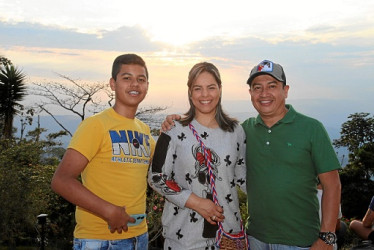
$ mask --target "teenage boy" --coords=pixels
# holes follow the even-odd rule
[[[148,236],[145,215],[146,204],[147,172],[154,149],[155,142],[151,135],[149,127],[135,117],[138,106],[143,100],[147,93],[149,82],[148,70],[143,59],[136,54],[125,54],[117,57],[113,63],[110,87],[115,93],[115,102],[114,106],[86,119],[80,124],[71,141],[66,152],[53,177],[51,186],[53,190],[70,202],[76,205],[76,225],[74,233],[74,249],[148,249]],[[140,213],[140,222],[135,220]],[[80,174],[82,182],[77,179]]]

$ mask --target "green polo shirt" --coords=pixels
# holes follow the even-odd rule
[[[291,105],[286,105],[288,111],[284,118],[270,128],[265,125],[260,116],[247,119],[242,125],[245,131],[247,140],[247,150],[246,154],[248,207],[249,217],[247,227],[247,233],[261,241],[268,243],[298,246],[309,246],[317,239],[320,227],[319,214],[319,206],[316,193],[317,179],[317,174],[339,169],[340,165],[326,130],[320,122],[295,111]]]

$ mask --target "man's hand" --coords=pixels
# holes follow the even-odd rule
[[[310,249],[311,250],[333,250],[333,245],[329,245],[324,242],[323,240],[319,239],[318,240],[314,242]]]
[[[122,231],[126,232],[128,231],[128,227],[127,225],[129,222],[134,223],[135,219],[129,216],[126,211],[125,207],[115,206],[114,206],[107,220],[108,224],[108,227],[111,233],[114,233],[116,230],[118,233],[122,233]]]
[[[181,116],[176,114],[172,114],[174,115],[168,115],[165,119],[161,126],[161,132],[165,132],[170,130],[174,124],[174,120],[180,120],[181,118]]]

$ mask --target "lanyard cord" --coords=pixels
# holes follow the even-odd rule
[[[209,174],[210,179],[210,183],[212,190],[213,201],[216,205],[220,206],[217,198],[217,194],[215,186],[215,177],[212,169],[211,162],[207,149],[201,139],[193,125],[190,122],[189,126],[197,140],[200,144],[203,150],[205,159]],[[219,227],[219,228],[216,235],[216,242],[220,242],[222,235],[223,227],[221,222],[217,222]]]
[[[212,168],[211,164],[211,160],[209,156],[208,151],[200,137],[194,126],[193,126],[190,122],[189,127],[200,144],[202,148],[204,153],[204,157],[207,165],[210,179],[210,183],[212,190],[213,201],[216,205],[220,206],[217,198],[217,194],[215,186],[215,177]],[[217,222],[219,227],[219,228],[216,235],[216,244],[219,246],[223,234],[230,238],[239,239],[245,237],[245,239],[248,246],[248,240],[245,234],[243,224],[241,220],[241,233],[235,235],[228,233],[223,230],[222,222]]]

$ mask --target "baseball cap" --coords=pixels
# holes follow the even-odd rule
[[[249,79],[247,80],[247,84],[251,85],[252,80],[259,75],[266,74],[270,75],[279,81],[284,82],[282,83],[286,84],[286,77],[284,72],[282,66],[278,64],[268,60],[264,60],[261,62],[252,69],[249,76]]]

